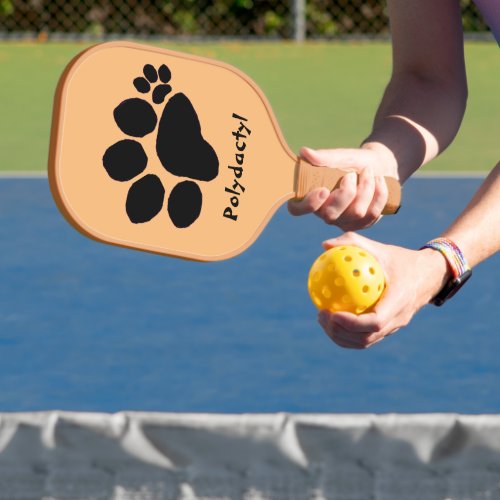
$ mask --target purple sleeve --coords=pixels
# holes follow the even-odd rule
[[[500,0],[474,0],[477,6],[481,12],[486,22],[489,26],[498,44],[500,45]]]

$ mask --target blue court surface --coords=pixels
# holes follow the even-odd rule
[[[68,225],[54,206],[46,178],[24,179],[0,179],[0,411],[65,410],[114,412],[120,410],[207,412],[426,412],[494,413],[500,411],[500,255],[478,266],[469,284],[450,302],[441,308],[427,306],[409,326],[368,351],[344,350],[332,343],[316,323],[316,311],[308,296],[306,286],[308,269],[321,250],[320,241],[340,233],[313,216],[294,218],[282,207],[250,250],[232,260],[210,264],[189,262],[108,246],[86,239]],[[482,180],[473,178],[427,179],[409,180],[404,189],[404,205],[398,216],[388,217],[364,234],[381,241],[416,248],[437,235],[458,214]]]

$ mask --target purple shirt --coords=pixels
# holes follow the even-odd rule
[[[500,45],[500,0],[474,0],[477,6],[481,12],[486,22],[489,26],[498,44]]]

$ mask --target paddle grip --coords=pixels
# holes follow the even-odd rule
[[[295,169],[294,189],[295,191],[295,200],[301,200],[311,191],[316,188],[325,187],[332,191],[338,187],[343,176],[350,171],[354,171],[347,168],[342,169],[320,166],[315,166],[298,157]],[[388,200],[382,212],[385,215],[398,213],[401,203],[401,186],[398,180],[392,177],[384,177],[388,190]]]

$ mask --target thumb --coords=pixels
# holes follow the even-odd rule
[[[369,251],[370,244],[370,240],[354,232],[349,231],[344,233],[339,236],[323,241],[322,246],[327,250],[336,246],[349,245],[353,245],[362,247]]]
[[[329,250],[331,248],[339,246],[348,245],[356,246],[364,249],[375,257],[376,260],[380,263],[384,270],[387,268],[387,245],[381,243],[377,241],[368,238],[355,232],[349,231],[337,237],[326,240],[322,242],[322,245],[325,250]]]
[[[326,163],[328,159],[328,155],[324,153],[328,150],[317,150],[310,148],[306,147],[302,147],[299,152],[301,157],[310,163],[316,166],[327,166]]]
[[[354,149],[345,149],[341,148],[333,149],[321,149],[317,150],[306,147],[302,147],[299,152],[301,157],[310,163],[316,166],[324,166],[349,170],[357,170],[364,165],[365,159],[362,151]]]

